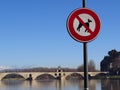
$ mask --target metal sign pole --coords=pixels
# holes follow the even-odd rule
[[[88,66],[87,53],[87,42],[84,42],[83,45],[83,50],[84,54],[83,52],[84,56],[84,89],[87,90],[88,90]]]
[[[86,0],[82,0],[82,4],[83,8],[74,10],[69,16],[67,22],[67,26],[68,32],[73,39],[75,39],[75,40],[83,43],[83,52],[84,68],[84,90],[88,90],[89,88],[88,89],[89,84],[88,69],[88,59],[87,52],[88,54],[87,49],[87,43],[95,39],[98,34],[100,30],[100,22],[99,18],[96,14],[96,13],[91,10],[87,9],[86,6]],[[86,20],[87,19],[91,22],[93,21],[94,23],[92,24],[96,27],[94,29],[89,27],[88,23],[89,25],[89,23],[84,20],[85,18],[86,17],[87,17]],[[85,28],[85,32],[86,30],[91,34],[86,36],[86,33],[81,33],[80,30],[82,26]],[[80,16],[83,14],[84,18]],[[89,15],[88,18],[86,15]],[[77,25],[78,23],[78,27]],[[76,31],[77,29],[77,33]],[[78,20],[75,20],[76,19]],[[90,19],[92,20],[89,20]],[[77,21],[79,22],[76,22]]]
[[[86,0],[83,0],[83,8],[87,7],[86,6]]]
[[[84,54],[83,52],[84,56],[84,90],[88,90],[89,89],[88,86],[88,60],[87,56],[88,58],[87,53],[87,42],[84,42],[83,45],[83,50]],[[83,8],[87,7],[86,6],[86,0],[83,0]]]

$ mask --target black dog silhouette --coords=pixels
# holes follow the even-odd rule
[[[91,21],[92,22],[89,18],[88,21],[85,23],[87,27],[91,26],[89,25]],[[80,31],[80,29],[83,25],[79,22],[79,24],[77,28],[78,31]],[[85,33],[87,30],[86,28]]]

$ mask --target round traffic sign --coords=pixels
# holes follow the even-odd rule
[[[94,40],[98,34],[100,30],[100,20],[96,13],[89,9],[85,8],[80,8],[82,9],[77,9],[72,12],[69,16],[67,22],[67,27],[68,31],[71,36],[71,37],[80,42],[88,42]]]

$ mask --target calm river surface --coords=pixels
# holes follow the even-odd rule
[[[64,81],[56,81],[58,80],[52,81],[31,81],[33,82],[27,81],[13,80],[9,81],[11,80],[8,80],[4,81],[0,81],[0,90],[84,90],[84,81],[82,80]],[[89,82],[89,86],[90,86],[89,90],[120,90],[120,80],[90,80]]]

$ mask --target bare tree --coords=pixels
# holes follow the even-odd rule
[[[88,63],[88,71],[92,72],[97,71],[95,65],[94,61],[92,60],[91,59]],[[77,71],[83,72],[84,70],[84,65],[80,65],[79,67],[78,65]]]
[[[92,72],[95,71],[96,71],[95,64],[93,60],[90,60],[88,64],[88,70]]]

